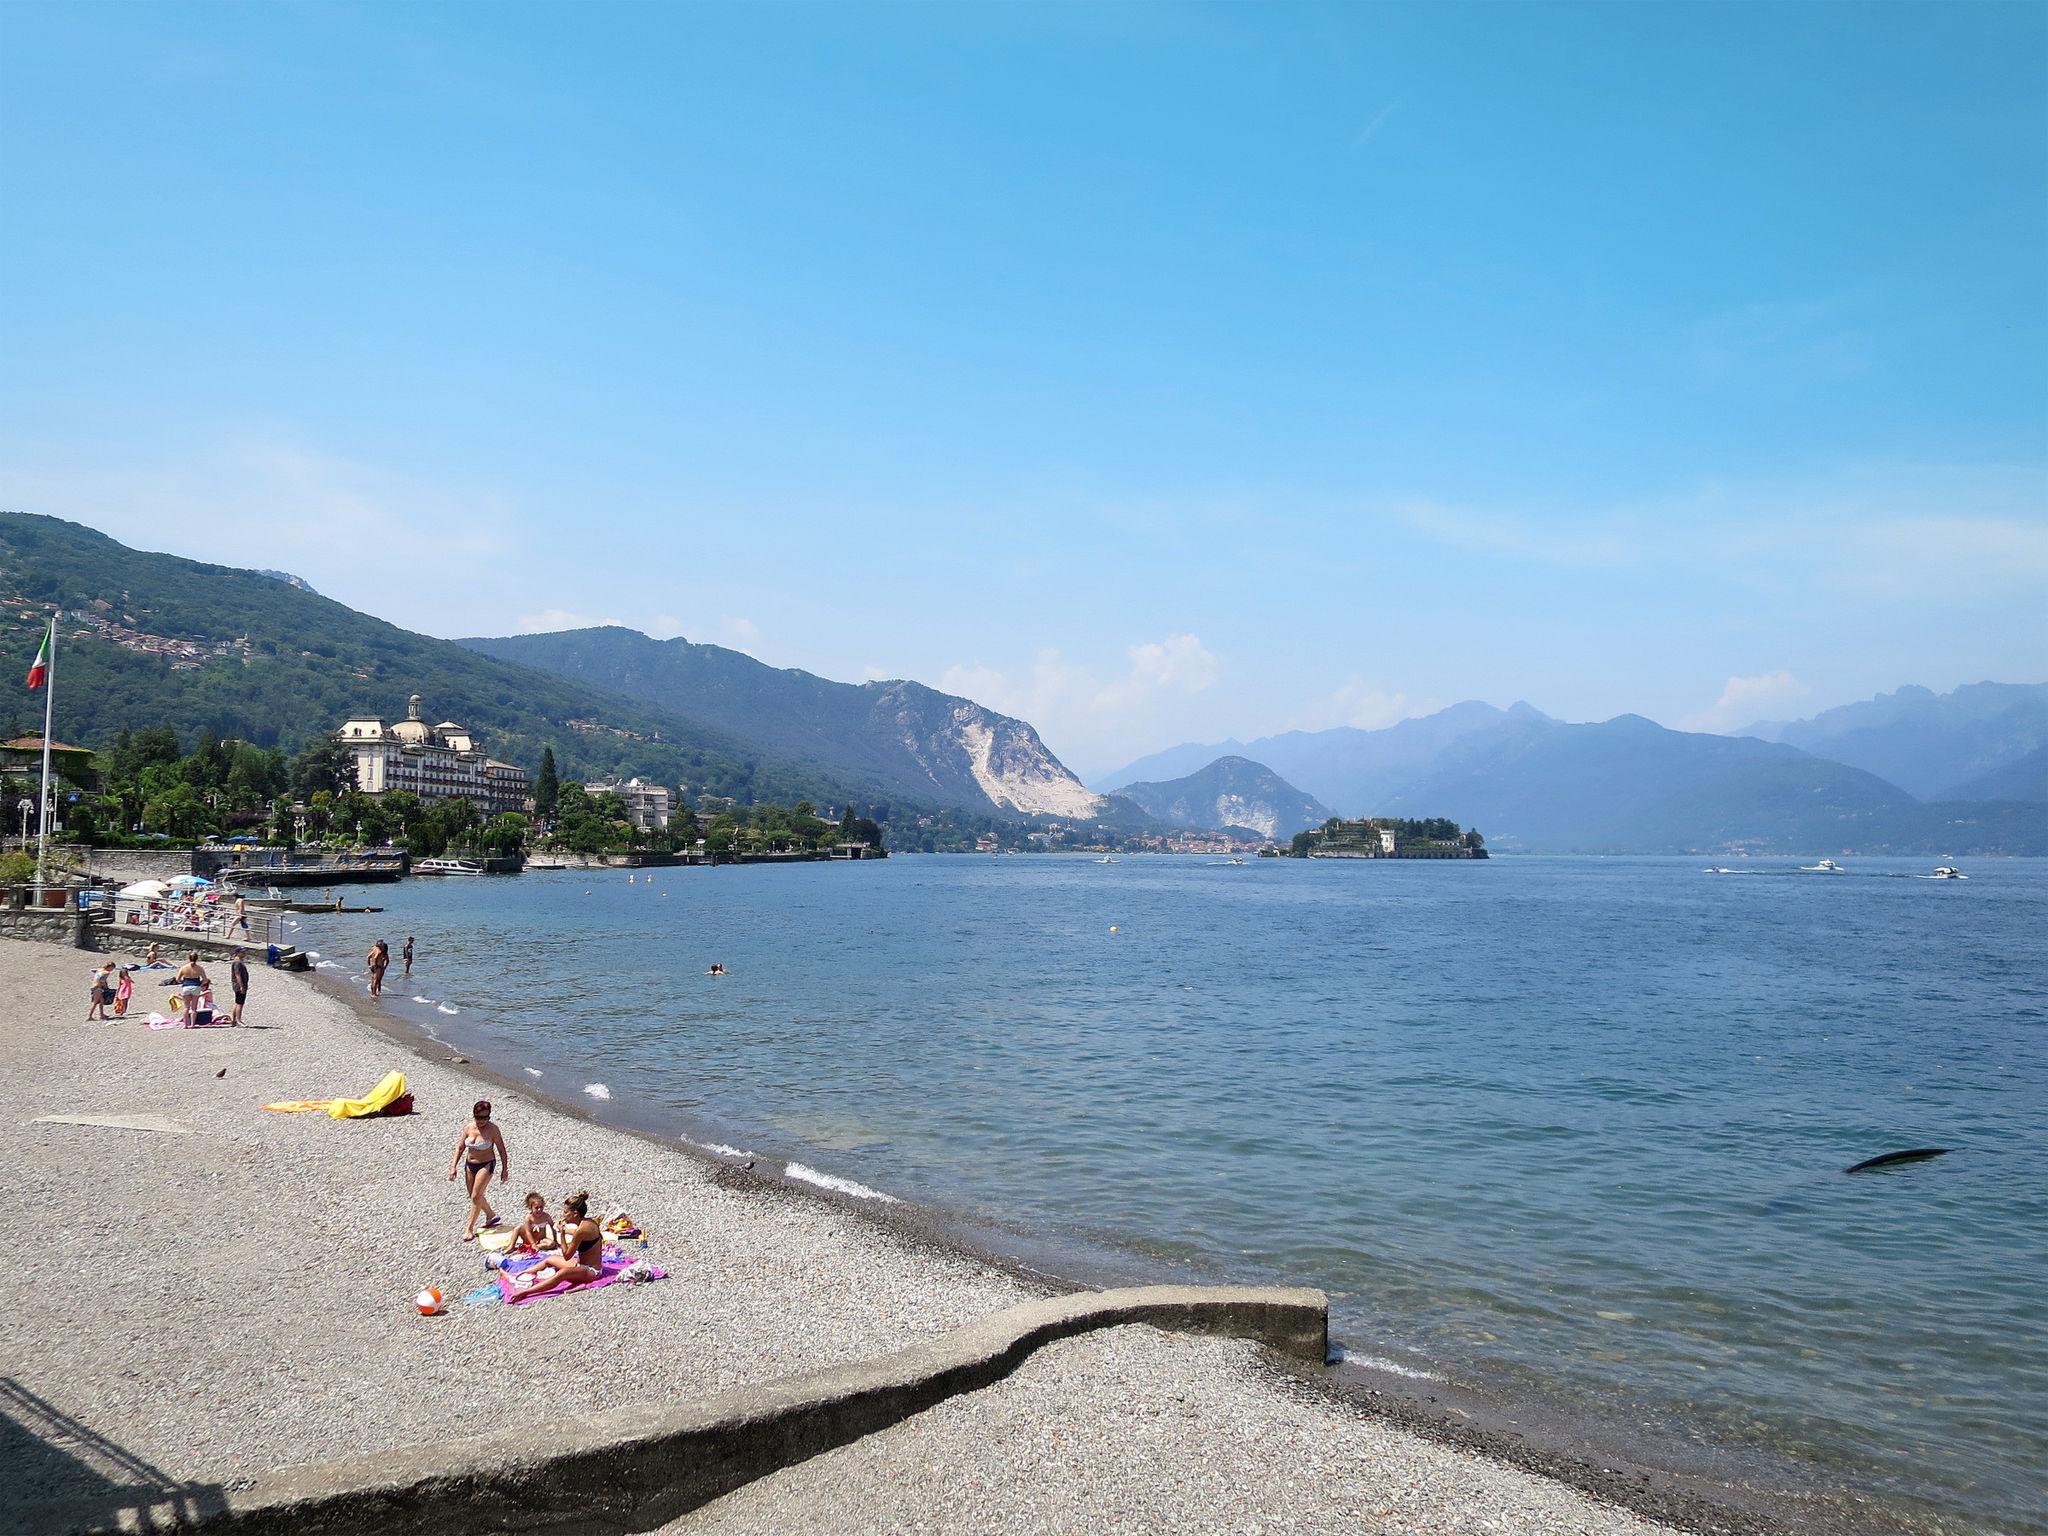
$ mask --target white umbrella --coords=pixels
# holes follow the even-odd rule
[[[181,874],[171,878],[168,883],[171,888],[188,890],[210,887],[213,882],[205,878],[190,874]]]
[[[144,880],[129,885],[120,889],[117,894],[121,899],[150,900],[160,899],[166,894],[167,888],[163,882],[155,880]]]

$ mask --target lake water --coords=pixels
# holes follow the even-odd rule
[[[1415,1369],[1586,1397],[1722,1444],[1769,1446],[1857,1486],[1993,1523],[2048,1523],[2048,861],[1977,861],[1965,883],[1919,879],[1933,861],[1856,860],[1840,875],[1760,859],[1708,876],[1701,860],[1504,858],[1473,864],[900,856],[880,864],[589,873],[413,882],[375,893],[385,916],[304,918],[299,940],[338,959],[416,934],[424,961],[390,992],[441,1038],[565,1098],[598,1083],[634,1117],[1033,1238],[1108,1249],[1199,1276],[1315,1283],[1332,1292],[1336,1334]],[[1940,1160],[1847,1178],[1846,1165],[1891,1149],[1952,1146]]]

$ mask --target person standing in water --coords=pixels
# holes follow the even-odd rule
[[[413,936],[407,936],[402,949],[403,975],[409,979],[411,974],[414,957],[414,940]]]
[[[448,1176],[450,1181],[456,1180],[459,1166],[471,1201],[463,1242],[472,1241],[477,1234],[479,1216],[484,1217],[483,1228],[497,1227],[500,1219],[488,1201],[488,1190],[494,1166],[502,1183],[509,1182],[509,1149],[501,1131],[492,1119],[492,1106],[488,1100],[478,1100],[473,1107],[472,1118],[465,1126],[454,1153]]]
[[[373,998],[381,997],[384,976],[390,963],[388,943],[380,939],[374,945],[366,957],[366,966],[369,974],[370,994]]]

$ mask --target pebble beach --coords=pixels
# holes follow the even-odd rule
[[[18,1176],[0,1230],[17,1261],[0,1281],[12,1495],[31,1529],[62,1529],[84,1509],[112,1511],[167,1492],[230,1488],[280,1468],[546,1422],[568,1392],[587,1408],[682,1400],[883,1355],[1041,1293],[1029,1278],[945,1244],[923,1242],[839,1205],[583,1119],[403,1043],[308,978],[257,970],[245,1029],[150,1031],[141,1020],[153,993],[138,987],[138,1012],[115,1024],[83,1021],[92,956],[54,945],[7,942],[0,955],[15,1022],[0,1040],[0,1155]],[[1274,1364],[1249,1345],[1128,1327],[1047,1347],[1008,1380],[764,1480],[688,1515],[673,1530],[1218,1530],[1645,1533],[1675,1529],[1523,1469],[1411,1431]],[[513,1307],[462,1303],[488,1278],[476,1247],[460,1242],[465,1202],[445,1175],[456,1135],[477,1097],[492,1098],[513,1156],[499,1209],[516,1214],[523,1191],[591,1190],[595,1207],[632,1211],[671,1278]],[[418,1114],[354,1122],[265,1112],[268,1101],[362,1094],[389,1068],[406,1071]],[[51,1115],[147,1119],[160,1130],[36,1122]],[[432,1284],[450,1299],[444,1316],[419,1317],[411,1297]]]

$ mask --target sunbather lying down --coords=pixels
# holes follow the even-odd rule
[[[531,1270],[516,1277],[512,1284],[524,1295],[536,1295],[558,1287],[602,1278],[601,1262],[604,1238],[599,1226],[587,1215],[588,1191],[567,1196],[563,1202],[560,1221],[561,1243],[559,1252],[546,1256]]]

